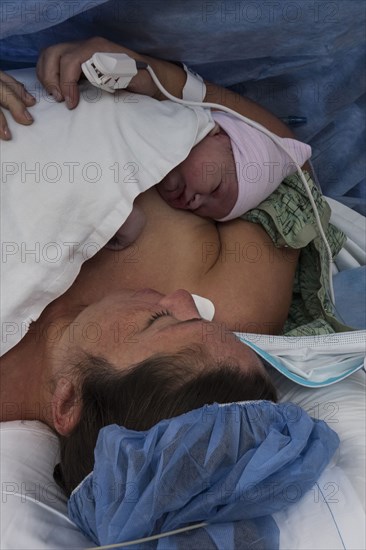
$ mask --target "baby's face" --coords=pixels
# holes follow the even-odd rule
[[[157,186],[159,193],[168,204],[174,208],[190,210],[201,216],[217,219],[225,217],[232,209],[237,199],[238,193],[238,184],[235,163],[232,151],[230,139],[226,133],[221,130],[217,133],[206,137],[197,145],[192,150],[186,159],[169,173]]]

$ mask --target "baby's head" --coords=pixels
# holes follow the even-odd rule
[[[276,189],[283,179],[296,171],[296,167],[288,155],[265,134],[230,114],[214,111],[212,115],[216,123],[214,129],[197,145],[193,148],[187,158],[167,175],[156,187],[164,200],[172,207],[194,211],[198,215],[224,221],[236,218],[255,207],[272,193]],[[301,167],[311,154],[311,148],[307,145],[289,138],[279,138]]]
[[[218,219],[224,217],[235,205],[238,195],[238,182],[234,158],[230,138],[216,122],[214,129],[199,143],[193,148],[187,158],[167,175],[157,186],[158,191],[167,203],[174,208],[191,210],[202,216]]]

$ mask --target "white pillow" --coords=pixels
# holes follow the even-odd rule
[[[317,390],[312,390],[298,386],[275,371],[270,371],[280,392],[281,401],[293,400],[315,417],[325,419],[340,436],[341,444],[333,462],[327,467],[315,487],[304,496],[298,503],[275,517],[280,529],[280,550],[299,550],[339,548],[354,550],[365,548],[364,529],[365,489],[365,373],[360,371],[338,384]],[[0,424],[1,476],[2,495],[0,512],[2,549],[49,549],[86,548],[92,546],[76,529],[66,517],[66,500],[52,479],[53,469],[58,460],[58,449],[57,438],[49,428],[38,422],[25,422],[17,421]]]
[[[365,510],[366,510],[366,379],[365,370],[360,370],[338,384],[318,389],[302,388],[275,371],[271,369],[270,374],[279,393],[280,401],[293,401],[303,408],[313,417],[326,421],[332,429],[337,432],[341,440],[336,463],[348,476]]]
[[[366,502],[365,496],[366,480],[366,378],[365,370],[360,370],[338,384],[314,390],[300,386],[271,369],[270,374],[279,392],[280,401],[292,401],[304,408],[311,416],[326,421],[332,429],[336,431],[340,438],[340,446],[332,462],[325,470],[315,486],[298,503],[275,517],[280,529],[280,550],[308,550],[312,548],[319,550],[345,550],[363,550],[366,546],[365,520]]]
[[[7,117],[13,138],[10,142],[3,141],[1,145],[2,200],[1,223],[2,256],[1,267],[2,320],[1,355],[19,342],[33,320],[37,319],[44,308],[57,297],[64,293],[76,278],[82,263],[103,247],[127,218],[136,196],[157,183],[189,154],[192,147],[202,139],[214,125],[209,109],[191,108],[168,101],[159,102],[151,98],[123,92],[114,96],[85,83],[81,88],[81,99],[78,108],[70,112],[64,105],[56,103],[38,86],[38,102],[31,110],[36,122],[27,128]],[[35,92],[34,72],[14,71],[13,75],[27,85],[29,90]]]
[[[343,470],[332,463],[327,467],[311,490],[306,493],[297,505],[291,506],[284,511],[273,515],[280,530],[280,550],[308,549],[325,550],[365,550],[365,514],[352,486]]]
[[[0,504],[1,530],[1,548],[19,550],[41,550],[83,548],[94,546],[67,517],[67,500],[53,479],[53,469],[58,460],[58,440],[55,434],[45,425],[39,422],[25,421],[0,423],[1,466],[0,470],[2,495]]]

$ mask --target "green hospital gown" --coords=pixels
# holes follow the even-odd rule
[[[287,320],[284,327],[283,333],[288,336],[304,336],[326,334],[353,330],[336,319],[331,301],[329,297],[329,277],[328,256],[324,242],[320,236],[314,213],[304,186],[298,173],[286,178],[276,190],[256,208],[246,213],[242,218],[255,223],[260,223],[269,235],[276,247],[289,247],[301,250],[295,277],[292,302]],[[329,222],[331,210],[329,206],[311,179],[308,173],[304,172],[313,197],[318,209],[324,231],[331,249],[333,258],[339,253],[346,240],[346,236]]]

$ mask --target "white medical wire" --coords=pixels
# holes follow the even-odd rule
[[[332,271],[333,259],[331,249],[323,229],[317,207],[314,200],[303,171],[292,155],[287,150],[280,141],[279,137],[260,124],[225,106],[216,103],[206,102],[202,102],[183,100],[174,96],[167,91],[160,82],[152,68],[147,63],[144,68],[148,71],[154,82],[162,93],[169,99],[173,101],[184,105],[218,109],[233,115],[247,123],[251,126],[261,131],[273,140],[289,157],[293,162],[302,181],[313,210],[320,235],[325,245],[328,257],[329,283],[329,291],[331,303],[335,306],[335,300],[332,277],[333,277]],[[146,64],[141,63],[141,67]]]
[[[312,178],[314,181],[319,191],[321,192],[321,186],[316,172],[313,164],[311,160],[312,159],[308,159],[307,163],[308,162],[310,166],[313,178]]]
[[[202,523],[190,525],[185,527],[166,532],[135,540],[112,544],[111,545],[99,546],[86,549],[87,550],[106,550],[108,549],[125,547],[133,545],[152,541],[157,539],[174,535],[207,526],[209,524],[203,521]]]

